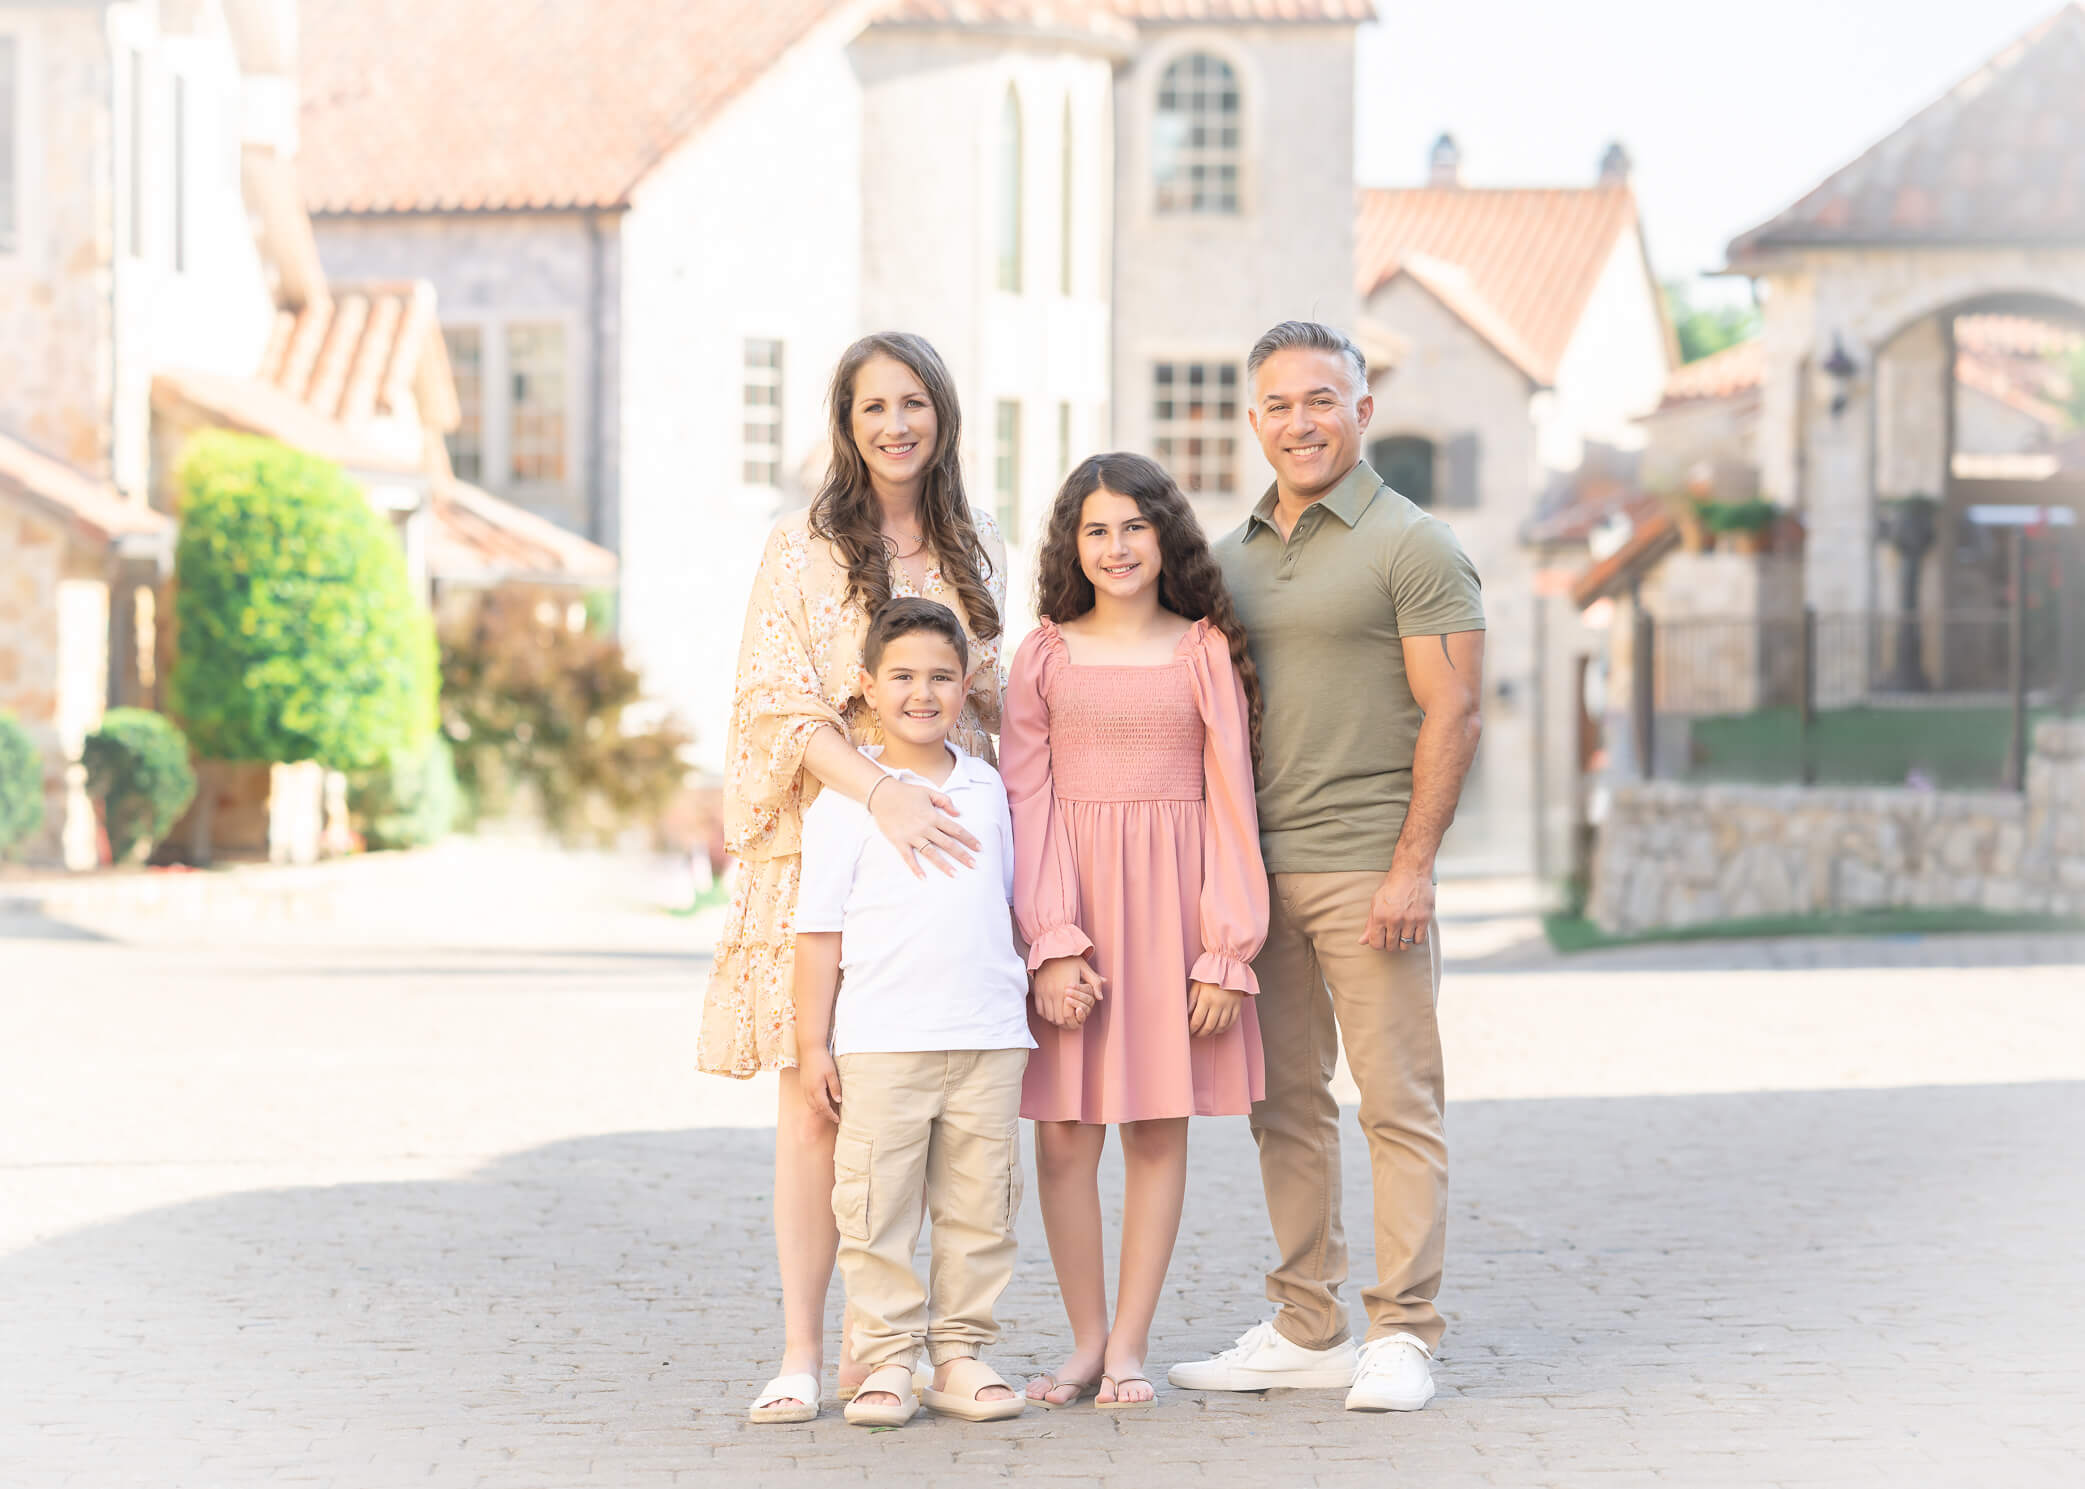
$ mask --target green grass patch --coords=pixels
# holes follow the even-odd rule
[[[1560,910],[1543,917],[1543,930],[1553,949],[1565,953],[1672,942],[1815,936],[1915,936],[1964,933],[2085,933],[2085,919],[2042,914],[1998,913],[1964,906],[1960,908],[1891,908],[1808,915],[1791,914],[1743,918],[1639,933],[1611,934],[1581,915]]]
[[[1902,785],[1915,773],[1936,788],[1996,789],[2003,783],[2010,737],[2010,713],[2003,707],[1854,707],[1821,712],[1813,721],[1810,751],[1819,785]],[[1691,749],[1684,780],[1787,784],[1801,779],[1798,714],[1791,706],[1740,714],[1708,716],[1693,720],[1689,732]],[[2040,718],[2055,716],[2052,710],[2034,710],[2029,713],[2029,731]]]

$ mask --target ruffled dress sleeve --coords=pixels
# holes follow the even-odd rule
[[[1253,995],[1260,991],[1250,963],[1265,941],[1269,918],[1269,888],[1260,846],[1251,755],[1248,710],[1243,685],[1234,667],[1225,635],[1204,619],[1185,645],[1196,700],[1205,728],[1204,761],[1206,823],[1202,886],[1199,905],[1203,952],[1190,972],[1190,979]]]
[[[1028,965],[1032,971],[1050,959],[1086,953],[1094,944],[1078,924],[1079,880],[1073,848],[1053,791],[1047,691],[1051,680],[1065,659],[1064,644],[1047,620],[1023,642],[1016,655],[1005,698],[1000,767],[1012,813],[1015,867],[1014,908],[1023,938],[1029,943]]]
[[[829,726],[847,735],[845,720],[824,694],[813,650],[804,586],[808,539],[799,524],[785,520],[771,532],[752,586],[738,658],[737,679],[728,733],[724,813],[727,848],[740,858],[755,861],[799,852],[804,789],[803,755],[817,729]]]

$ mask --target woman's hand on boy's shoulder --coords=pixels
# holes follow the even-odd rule
[[[833,1056],[828,1050],[822,1049],[799,1055],[799,1081],[807,1102],[815,1113],[837,1125],[840,1120],[841,1082]]]

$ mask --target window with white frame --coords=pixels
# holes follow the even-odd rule
[[[743,343],[742,441],[742,480],[749,486],[780,487],[782,468],[782,406],[783,346],[781,340],[750,338]]]
[[[565,480],[567,452],[567,382],[564,326],[557,323],[516,323],[506,327],[506,361],[510,387],[508,463],[512,480],[525,483],[553,483]]]
[[[17,115],[22,86],[18,44],[14,36],[0,35],[0,255],[12,254],[20,247],[21,215],[22,142],[19,137]]]
[[[1060,402],[1058,406],[1057,429],[1058,453],[1058,475],[1060,482],[1068,475],[1072,466],[1072,405],[1068,402]]]
[[[1022,287],[1023,194],[1022,189],[1023,148],[1021,111],[1016,93],[1010,86],[1004,99],[1000,129],[998,218],[996,284],[998,289],[1018,293]]]
[[[1060,170],[1060,220],[1059,224],[1060,294],[1069,297],[1073,292],[1075,139],[1071,103],[1068,96],[1063,109]]]
[[[1236,491],[1236,428],[1240,413],[1240,371],[1235,362],[1173,362],[1154,365],[1152,417],[1154,455],[1186,494],[1230,495]]]
[[[995,410],[994,472],[995,515],[1003,534],[1012,535],[1018,532],[1020,456],[1020,404],[1012,400],[999,400]]]
[[[459,409],[458,427],[446,436],[451,468],[457,479],[474,483],[483,480],[484,448],[484,400],[483,332],[478,326],[445,327],[443,332]]]
[[[173,267],[177,272],[187,270],[187,239],[189,208],[188,152],[190,131],[189,118],[190,105],[187,78],[176,72],[170,79],[172,124],[170,144],[171,154],[171,243]]]
[[[1156,210],[1162,213],[1232,214],[1239,211],[1242,143],[1240,93],[1236,75],[1229,63],[1206,53],[1193,53],[1174,60],[1161,74],[1154,113],[1152,152]]]
[[[145,59],[142,51],[133,50],[128,54],[129,102],[127,169],[128,250],[131,256],[142,258],[146,251],[146,224],[147,130],[145,112],[147,104]]]

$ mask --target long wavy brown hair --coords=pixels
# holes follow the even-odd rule
[[[993,568],[980,540],[963,482],[960,458],[960,408],[952,378],[931,343],[912,333],[882,332],[863,337],[848,348],[837,365],[829,389],[831,459],[829,472],[807,515],[810,533],[835,545],[847,571],[847,599],[871,617],[890,599],[890,556],[881,534],[881,512],[852,429],[855,382],[862,366],[880,354],[901,363],[920,379],[937,416],[936,448],[919,496],[921,532],[934,554],[945,580],[955,589],[974,635],[983,642],[1001,634],[1001,620],[986,583]]]
[[[1037,613],[1061,625],[1093,610],[1096,593],[1079,560],[1078,539],[1085,499],[1101,488],[1131,499],[1158,534],[1161,561],[1159,600],[1164,608],[1188,620],[1208,619],[1225,637],[1248,704],[1252,761],[1256,774],[1261,764],[1261,690],[1243,628],[1193,507],[1163,468],[1146,456],[1121,452],[1089,456],[1070,473],[1052,505],[1038,557]]]

